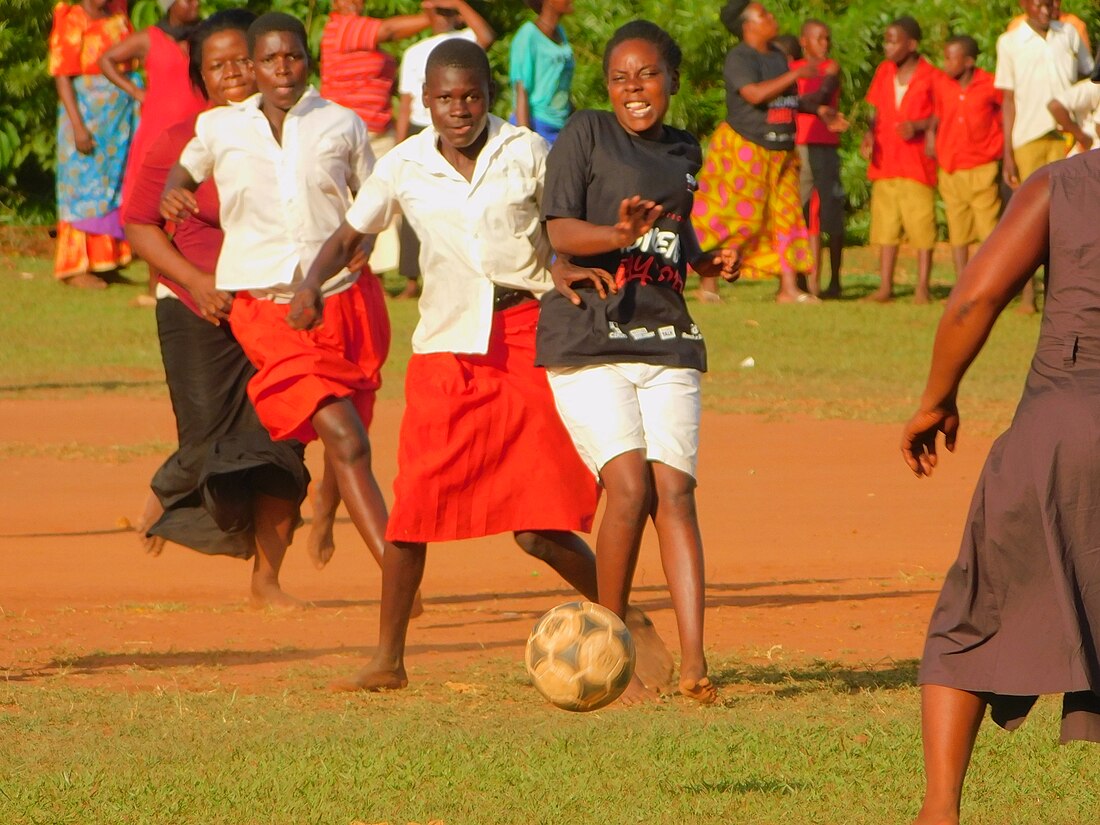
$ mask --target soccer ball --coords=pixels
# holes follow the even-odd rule
[[[612,611],[592,602],[573,602],[557,606],[542,616],[535,625],[526,645],[526,666],[535,686],[543,696],[556,706],[565,710],[583,712],[599,709],[611,703],[621,695],[632,678],[635,667],[635,648],[627,627]]]

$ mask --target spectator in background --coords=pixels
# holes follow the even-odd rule
[[[741,255],[743,276],[757,279],[779,277],[778,303],[816,303],[818,299],[799,288],[799,279],[812,271],[813,261],[799,199],[799,168],[794,145],[796,111],[816,111],[828,117],[827,109],[814,97],[798,98],[796,80],[816,74],[815,65],[791,70],[783,53],[771,46],[777,32],[776,18],[759,3],[730,0],[719,13],[725,27],[741,41],[728,51],[724,68],[728,114],[709,140],[691,217],[701,248],[707,251],[729,246]],[[716,276],[702,277],[698,298],[706,302],[719,302]]]
[[[58,91],[56,191],[58,218],[54,275],[61,283],[82,288],[105,289],[108,283],[101,275],[111,273],[130,262],[131,254],[119,217],[124,164],[137,123],[136,102],[116,88],[101,72],[99,57],[131,34],[132,28],[123,0],[87,0],[74,4],[59,2],[53,9],[53,23],[48,42],[48,69]],[[132,80],[132,60],[115,69]]]
[[[1048,107],[1049,102],[1080,79],[1091,74],[1093,61],[1075,29],[1053,19],[1054,0],[1020,0],[1027,17],[1026,23],[998,37],[995,85],[1004,92],[1003,113],[1004,144],[1002,174],[1007,185],[1014,189],[1040,168],[1066,156],[1067,146]],[[1032,313],[1036,310],[1034,285],[1030,280],[1023,289],[1021,311]]]
[[[494,30],[481,15],[463,0],[436,0],[424,3],[432,35],[410,46],[402,55],[398,87],[400,99],[396,125],[396,139],[398,143],[428,127],[431,123],[430,114],[423,101],[423,88],[428,57],[434,48],[446,40],[457,37],[475,41],[486,51],[496,38]],[[418,296],[419,260],[419,241],[409,222],[402,220],[400,228],[400,253],[399,272],[406,280],[405,289],[395,297],[401,299],[413,299]]]
[[[372,152],[377,159],[395,146],[392,98],[397,72],[397,60],[379,48],[380,44],[413,36],[429,26],[429,15],[425,12],[379,19],[362,15],[363,0],[332,0],[332,10],[323,30],[320,51],[320,95],[356,112],[367,126]],[[380,274],[398,267],[399,258],[398,218],[377,236],[370,261],[372,271]]]
[[[816,113],[799,112],[796,123],[796,144],[801,166],[800,177],[800,193],[804,216],[807,222],[811,249],[814,256],[814,269],[810,279],[810,293],[835,298],[841,295],[841,267],[845,234],[845,214],[846,196],[840,179],[839,134],[849,126],[845,118],[836,115],[840,92],[839,65],[830,58],[831,34],[829,27],[820,20],[810,19],[803,23],[799,41],[803,58],[791,64],[791,69],[799,69],[806,64],[817,70],[813,76],[798,78],[798,92],[801,97],[819,94],[831,114],[828,122]],[[822,245],[821,236],[823,232],[829,237],[830,282],[827,290],[821,293]]]
[[[123,180],[121,200],[124,207],[135,185],[139,171],[151,146],[166,129],[180,121],[205,109],[208,102],[190,83],[186,39],[198,23],[200,14],[200,0],[156,0],[164,15],[156,24],[140,32],[134,33],[104,53],[98,61],[103,75],[138,102],[141,108],[140,122],[130,148]],[[135,300],[137,306],[152,307],[156,305],[156,272],[150,271],[148,292]],[[144,88],[136,76],[119,70],[119,66],[131,64],[137,60],[144,65],[146,79]]]
[[[1085,51],[1091,53],[1091,43],[1086,24],[1081,18],[1074,14],[1063,11],[1061,0],[1054,0],[1052,6],[1051,19],[1073,28],[1077,31]],[[1018,15],[1012,19],[1006,28],[1006,32],[1011,32],[1027,21],[1029,15],[1025,13]],[[1025,6],[1025,3],[1021,2],[1020,6]]]
[[[573,0],[523,0],[536,14],[536,20],[523,23],[514,36],[510,47],[509,75],[513,90],[514,108],[512,123],[534,130],[552,144],[573,110],[571,91],[575,62],[572,48],[560,23],[561,18],[573,12]]]
[[[1048,110],[1061,130],[1073,138],[1074,143],[1069,152],[1069,157],[1091,149],[1096,145],[1098,137],[1098,107],[1100,107],[1100,85],[1087,79],[1080,81],[1057,95],[1048,104]]]
[[[976,41],[965,34],[949,38],[944,47],[944,72],[936,75],[934,85],[935,119],[927,134],[927,149],[939,164],[938,187],[944,202],[956,276],[960,276],[968,260],[970,243],[985,241],[997,223],[1001,208],[999,162],[1004,147],[1001,123],[1002,93],[994,87],[993,76],[975,65],[979,50]]]
[[[913,301],[919,304],[930,302],[930,279],[936,232],[934,205],[935,163],[925,152],[925,133],[933,119],[933,80],[937,70],[917,52],[923,31],[915,19],[904,15],[888,25],[884,37],[885,60],[877,68],[866,97],[874,110],[870,127],[861,144],[861,152],[870,162],[868,176],[872,182],[870,243],[880,246],[880,287],[868,299],[880,302],[892,301],[896,263],[903,232],[917,253],[918,278]]]

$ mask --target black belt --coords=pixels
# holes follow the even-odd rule
[[[511,288],[498,285],[494,285],[494,304],[493,311],[498,312],[508,309],[523,303],[529,300],[535,300],[534,294],[528,290]]]

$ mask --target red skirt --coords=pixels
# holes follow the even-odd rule
[[[544,370],[534,366],[534,345],[540,305],[533,301],[495,314],[487,355],[439,353],[412,355],[406,372],[406,406],[400,432],[394,505],[388,523],[388,541],[429,542],[462,539],[522,530],[591,530],[598,499],[596,479],[583,464],[557,412]]]
[[[390,348],[390,326],[380,280],[366,269],[354,286],[324,300],[323,323],[309,332],[291,329],[286,320],[290,305],[257,298],[243,292],[235,297],[230,315],[232,331],[257,372],[248,385],[248,393],[261,422],[275,440],[294,439],[306,443],[319,438],[310,420],[326,399],[351,398],[366,429],[372,421],[375,395],[381,384],[381,369]]]

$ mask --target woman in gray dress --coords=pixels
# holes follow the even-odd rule
[[[963,780],[986,706],[995,722],[1010,731],[1021,724],[1039,694],[1064,694],[1061,739],[1100,741],[1100,499],[1100,236],[1094,227],[1094,206],[1100,199],[1100,153],[1087,153],[1052,165],[1031,177],[1014,195],[1002,221],[966,269],[952,293],[937,332],[929,378],[916,414],[905,427],[901,447],[905,461],[917,476],[930,475],[937,464],[937,435],[942,432],[947,450],[954,450],[960,420],[956,400],[960,379],[981,348],[999,314],[1040,264],[1048,263],[1049,280],[1039,340],[1023,394],[1010,428],[993,444],[973,498],[958,559],[949,572],[931,621],[920,672],[926,789],[918,824],[958,823]]]

